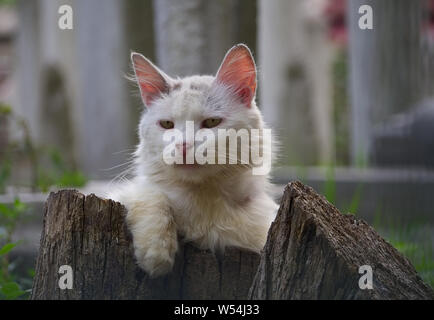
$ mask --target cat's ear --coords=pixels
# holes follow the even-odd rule
[[[137,82],[139,86],[142,99],[146,106],[149,107],[155,99],[159,98],[163,94],[169,92],[168,76],[166,75],[154,65],[146,58],[142,55],[138,53],[132,52],[131,54],[131,58]]]
[[[244,104],[249,107],[255,95],[256,89],[256,68],[254,60],[248,47],[243,44],[238,44],[230,49],[227,53],[216,75],[216,81],[229,87],[237,96],[241,101]]]

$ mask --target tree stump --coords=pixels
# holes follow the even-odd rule
[[[338,210],[310,188],[298,182],[287,184],[276,220],[272,224],[265,247],[261,255],[233,248],[227,249],[224,255],[218,258],[208,251],[202,251],[189,244],[181,245],[172,273],[162,278],[150,279],[135,263],[131,236],[124,222],[126,210],[122,205],[114,201],[101,199],[93,195],[85,196],[76,191],[65,190],[50,194],[45,207],[44,223],[31,298],[38,299],[265,299],[434,299],[434,293],[431,288],[424,284],[409,261],[383,239],[367,224],[349,215],[342,215]],[[371,265],[373,273],[373,289],[359,289],[359,266]],[[58,270],[63,265],[71,266],[73,273],[73,289],[60,289],[59,280],[62,276]]]
[[[317,194],[313,189],[298,182],[293,182],[286,186],[278,214],[270,229],[267,240],[255,278],[249,293],[249,299],[434,299],[434,291],[423,282],[410,262],[393,247],[377,234],[374,229],[361,220],[355,219],[354,215],[343,215],[323,197]],[[359,285],[360,278],[365,275],[365,271],[360,274],[358,269],[362,266],[370,266],[372,270],[372,289],[361,289]]]
[[[156,279],[150,279],[135,263],[131,236],[124,222],[126,211],[125,207],[114,201],[101,199],[93,195],[86,196],[74,190],[64,190],[56,193],[51,193],[45,205],[44,224],[36,266],[35,275],[31,299],[245,299],[259,262],[258,254],[232,248],[226,251],[223,257],[218,258],[208,251],[202,251],[189,244],[180,247],[172,274]],[[73,271],[73,289],[60,289],[58,282],[61,276],[58,269],[63,265],[70,265]]]

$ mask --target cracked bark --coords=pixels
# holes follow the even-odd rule
[[[434,299],[434,291],[423,282],[410,262],[392,246],[379,236],[371,226],[351,215],[343,215],[323,197],[317,194],[313,189],[298,182],[291,182],[286,187],[278,214],[269,231],[267,242],[261,255],[261,260],[249,294],[249,299]],[[373,288],[361,290],[359,286],[359,279],[366,273],[359,274],[359,266],[368,265],[372,267]]]
[[[224,255],[218,258],[208,251],[202,251],[189,244],[180,247],[172,273],[164,278],[150,279],[135,263],[131,236],[124,223],[126,209],[120,204],[110,200],[101,199],[93,195],[85,196],[73,190],[65,190],[55,193],[51,193],[45,205],[44,223],[31,299],[241,299],[246,297],[259,261],[259,255],[253,253],[232,248],[226,251]],[[60,265],[70,265],[73,270],[73,289],[60,290],[58,283],[61,276],[58,272]]]
[[[86,196],[75,191],[65,190],[50,194],[45,207],[44,222],[31,299],[265,299],[434,299],[434,292],[421,280],[411,263],[364,222],[349,215],[342,215],[338,210],[310,188],[298,182],[287,184],[276,220],[271,226],[266,244],[261,256],[234,248],[227,249],[224,255],[218,257],[207,251],[202,251],[189,244],[180,247],[172,273],[163,278],[151,279],[135,264],[131,237],[124,222],[126,210],[121,204],[92,195]],[[58,283],[61,276],[58,272],[60,265],[70,265],[74,273],[73,289],[60,290]],[[373,290],[360,290],[358,283],[361,276],[358,271],[361,265],[370,265],[373,270]]]

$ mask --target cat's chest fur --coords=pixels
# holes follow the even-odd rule
[[[229,184],[231,183],[209,182],[205,184],[193,185],[175,186],[169,189],[171,191],[166,194],[173,210],[173,215],[180,235],[188,240],[193,240],[199,243],[207,244],[218,241],[217,239],[221,239],[223,234],[235,232],[246,217],[246,213],[251,211],[251,206],[254,205],[254,195],[255,191],[254,186],[248,186],[238,181],[237,183]]]

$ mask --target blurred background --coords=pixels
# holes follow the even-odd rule
[[[266,121],[279,138],[282,148],[272,179],[280,189],[290,180],[297,179],[313,187],[345,213],[351,213],[373,225],[386,239],[409,258],[426,281],[434,286],[434,0],[124,0],[0,0],[0,298],[22,298],[28,295],[42,226],[43,204],[49,191],[69,187],[102,195],[111,180],[126,170],[126,163],[137,142],[136,129],[142,107],[135,88],[123,78],[130,72],[129,57],[131,50],[141,52],[170,75],[215,74],[226,51],[235,44],[243,42],[251,48],[258,66],[259,76],[257,100]],[[61,30],[58,25],[60,6],[67,4],[72,8],[73,29]],[[363,4],[373,8],[373,29],[360,29],[359,20],[364,14],[358,11]]]

